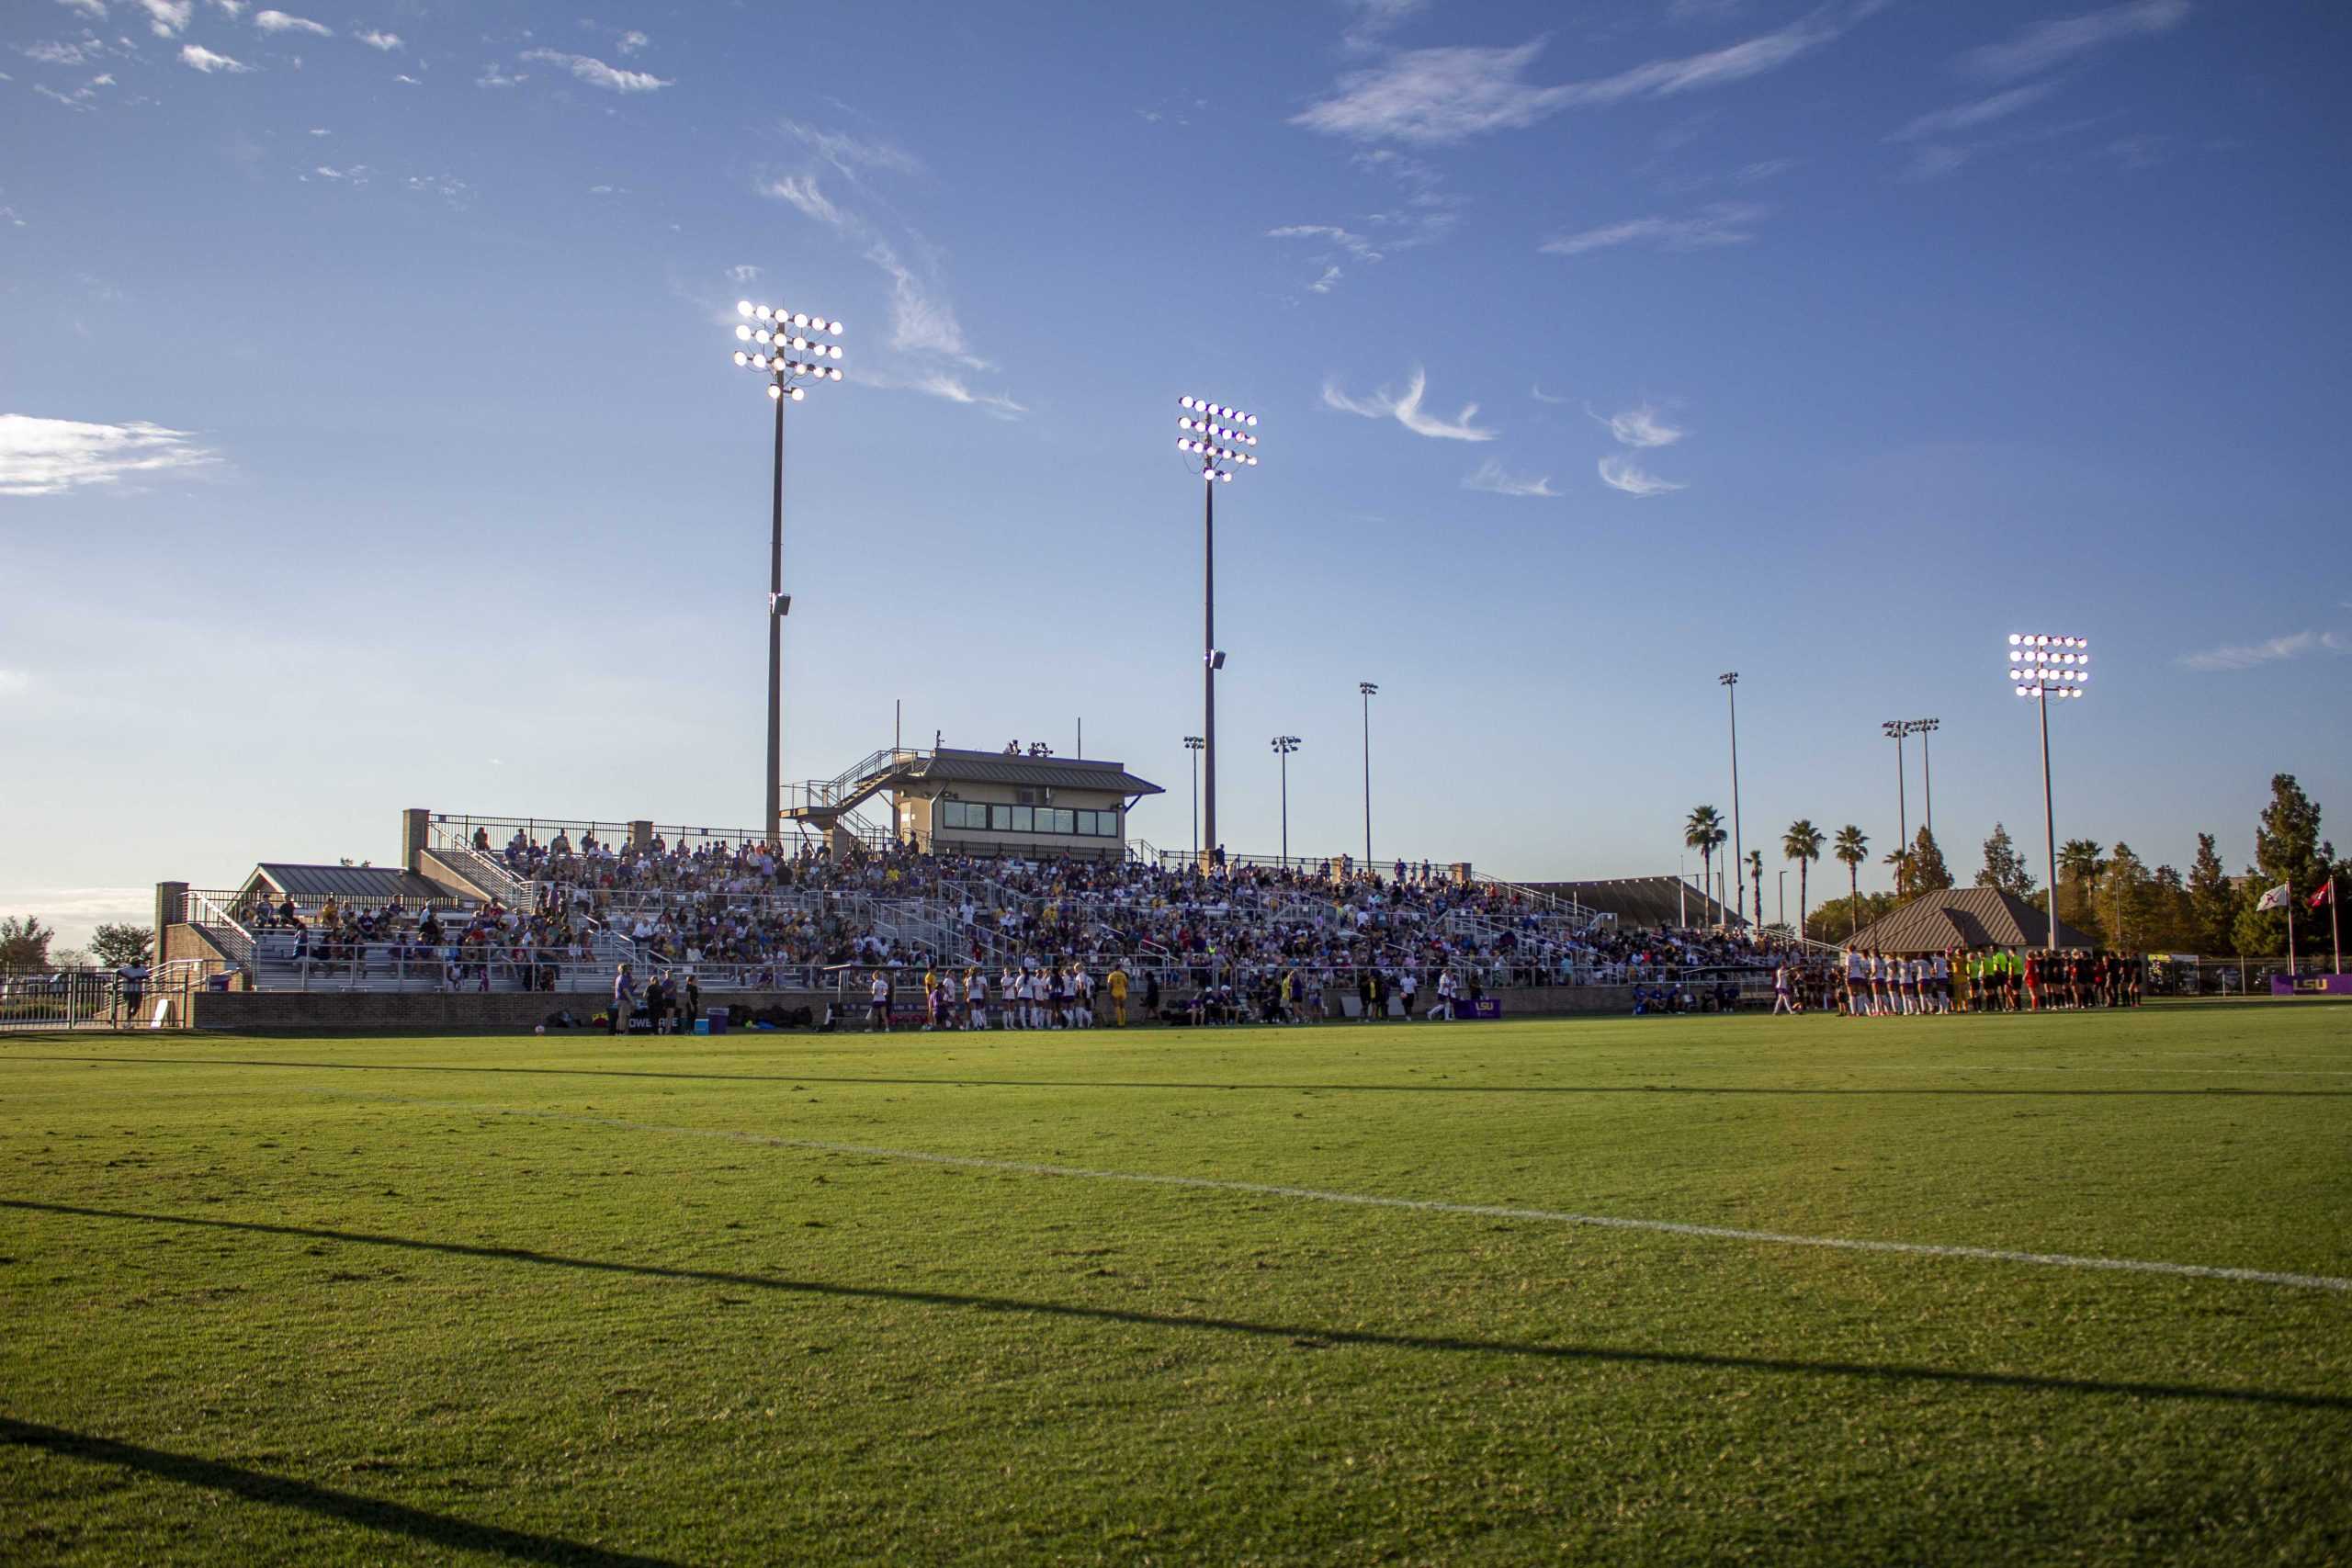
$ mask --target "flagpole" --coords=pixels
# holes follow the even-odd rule
[[[2290,995],[2293,990],[2297,973],[2292,909],[2296,899],[2290,882],[2285,907],[2290,964]]]
[[[2334,950],[2334,973],[2340,976],[2343,973],[2341,963],[2340,919],[2338,913],[2339,901],[2335,889],[2334,879],[2331,874],[2328,885],[2328,894],[2331,915],[2331,932]]]

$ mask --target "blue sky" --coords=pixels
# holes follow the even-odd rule
[[[1260,411],[1264,464],[1218,491],[1222,836],[1237,851],[1275,844],[1275,733],[1305,738],[1290,769],[1293,849],[1336,852],[1361,841],[1359,680],[1374,680],[1375,848],[1532,877],[1670,872],[1691,806],[1730,807],[1719,671],[1740,670],[1743,818],[1770,872],[1791,818],[1895,837],[1894,758],[1880,720],[1935,715],[1937,828],[1963,879],[1995,818],[2038,848],[2039,774],[2031,715],[1998,675],[2012,629],[2091,636],[2103,679],[2053,718],[2061,829],[2184,864],[2204,828],[2242,864],[2271,772],[2294,771],[2324,806],[2352,797],[2352,579],[2341,496],[2352,19],[2333,6],[2177,0],[2083,6],[1601,0],[1587,5],[989,6],[224,6],[218,0],[23,0],[0,19],[0,799],[18,827],[0,874],[0,909],[40,908],[68,929],[136,908],[157,876],[225,881],[261,857],[390,859],[400,807],[749,825],[762,773],[768,404],[727,356],[739,297],[842,318],[845,378],[792,409],[787,503],[787,776],[825,775],[888,739],[894,698],[913,738],[991,747],[1016,737],[1119,758],[1170,788],[1133,826],[1164,847],[1190,840],[1186,734],[1198,728],[1199,488],[1172,443],[1182,392]]]

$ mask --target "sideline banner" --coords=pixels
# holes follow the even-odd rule
[[[2337,996],[2352,998],[2352,974],[2336,974],[2316,975],[2307,974],[2294,976],[2275,974],[2271,977],[2271,993],[2274,997],[2312,996]]]

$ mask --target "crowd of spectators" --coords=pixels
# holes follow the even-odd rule
[[[1672,985],[1712,972],[1771,966],[1781,948],[1747,932],[1625,929],[1526,888],[1454,877],[1425,863],[1367,870],[1351,863],[1193,864],[1098,858],[982,859],[896,848],[840,853],[717,839],[633,845],[558,829],[543,839],[518,829],[502,846],[477,829],[469,846],[513,879],[512,898],[461,911],[248,899],[238,912],[256,929],[292,931],[290,955],[300,972],[329,968],[358,977],[441,964],[445,984],[484,988],[511,975],[533,988],[553,987],[565,966],[626,955],[650,974],[691,969],[708,985],[759,988],[821,984],[828,971],[914,966],[1069,968],[1102,976],[1115,965],[1150,985],[1155,1008],[1207,994],[1207,1006],[1261,1013],[1267,1007],[1306,1011],[1307,998],[1355,994],[1372,1015],[1395,993],[1430,995],[1450,973],[1466,997],[1505,987],[1604,983]]]

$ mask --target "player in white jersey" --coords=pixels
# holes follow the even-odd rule
[[[966,1029],[986,1029],[988,1025],[987,989],[986,981],[977,967],[967,969],[965,983]]]
[[[1863,1014],[1867,998],[1863,955],[1857,951],[1849,950],[1845,956],[1846,1010],[1849,1017],[1858,1017]]]
[[[1091,974],[1081,968],[1077,972],[1075,978],[1078,1027],[1091,1029],[1093,1025],[1092,1003],[1095,992],[1095,984]]]
[[[1952,1011],[1952,980],[1951,961],[1948,954],[1939,952],[1931,958],[1931,976],[1937,1013],[1948,1015]]]

